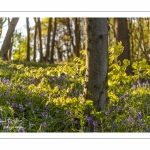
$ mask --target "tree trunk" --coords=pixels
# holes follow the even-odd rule
[[[73,38],[71,30],[70,22],[70,18],[67,18],[67,27],[69,32],[70,40],[73,48],[73,52],[75,56],[76,54],[76,48],[73,41]]]
[[[75,49],[76,47],[76,56],[79,57],[80,55],[80,50],[79,52],[80,48],[80,36],[79,23],[80,20],[77,18],[75,18],[75,34],[76,44]]]
[[[36,61],[36,44],[37,40],[36,42],[37,34],[37,27],[36,18],[34,18],[35,24],[34,37],[34,54],[33,59],[35,63]]]
[[[27,56],[26,60],[29,61],[30,61],[30,33],[29,22],[29,18],[26,18],[27,30]]]
[[[3,61],[4,60],[8,60],[9,59],[8,56],[8,50],[9,52],[11,48],[11,44],[13,43],[11,43],[13,36],[14,31],[16,26],[19,19],[20,18],[12,18],[12,19],[7,32],[3,43],[1,49],[1,53]]]
[[[118,60],[122,61],[121,62],[121,64],[123,64],[123,60],[126,59],[130,60],[130,55],[129,40],[128,29],[127,22],[127,18],[114,18],[114,22],[115,32],[116,43],[120,42],[121,40],[122,44],[123,48],[124,46],[124,50],[123,52],[118,58]],[[131,65],[129,65],[126,70],[127,75],[128,75],[132,74],[132,70]]]
[[[94,101],[94,106],[96,110],[96,111],[100,111],[105,110],[107,99],[107,84],[108,64],[108,30],[107,19],[105,18],[87,18],[85,19],[87,35],[86,38],[86,46],[87,51],[86,56],[86,68],[87,66],[86,75],[86,84],[85,93],[86,99],[90,99]]]
[[[42,45],[42,41],[41,37],[42,39],[41,34],[41,27],[40,18],[36,18],[37,26],[38,33],[39,47],[40,58],[40,62],[44,61],[43,60],[43,55]]]
[[[52,18],[49,18],[48,27],[47,40],[46,54],[46,59],[47,61],[50,57],[50,38],[51,34],[52,22]]]
[[[54,51],[55,39],[57,26],[57,18],[55,18],[54,23],[54,29],[53,34],[52,45],[51,50],[50,63],[53,64],[54,64]]]

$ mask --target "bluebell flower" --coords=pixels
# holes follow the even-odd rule
[[[19,104],[19,107],[22,112],[24,109],[22,104]]]
[[[21,125],[18,129],[18,132],[25,132],[23,127]]]
[[[41,126],[43,126],[45,128],[47,125],[45,121]]]
[[[79,121],[77,120],[75,120],[75,124],[79,124]]]
[[[146,131],[146,132],[150,132],[150,128],[149,127]]]
[[[142,119],[142,116],[141,111],[137,111],[139,112],[134,116],[137,117],[138,119]]]
[[[6,125],[5,127],[4,125],[3,130],[8,131],[8,127]]]
[[[2,125],[3,119],[2,121],[2,117],[0,117],[0,125]]]
[[[66,115],[71,115],[71,111],[70,110],[66,110]]]
[[[96,127],[98,126],[98,122],[97,121],[93,121],[93,126]]]
[[[9,120],[8,119],[7,124],[11,124],[11,120]]]
[[[130,114],[127,120],[129,122],[133,122],[133,119],[131,115]]]
[[[12,108],[17,107],[18,107],[18,104],[14,103],[12,103]]]
[[[46,112],[42,112],[42,116],[45,118],[47,114]]]
[[[122,106],[118,106],[117,108],[117,112],[120,112],[122,110]]]
[[[12,99],[14,99],[16,97],[12,95],[11,98]]]
[[[114,109],[111,108],[109,108],[107,112],[104,114],[109,115],[112,111]]]
[[[88,117],[87,120],[89,124],[92,120],[92,117]]]

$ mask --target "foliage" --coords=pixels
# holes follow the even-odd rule
[[[85,80],[85,59],[75,58],[72,64],[66,63],[62,65],[52,65],[36,63],[25,63],[18,64],[5,62],[1,61],[0,64],[0,131],[3,132],[149,132],[150,130],[149,116],[150,112],[149,106],[150,106],[149,96],[150,91],[149,72],[150,68],[145,59],[141,61],[132,64],[134,76],[127,76],[125,72],[126,67],[131,63],[126,59],[121,67],[119,60],[117,62],[117,57],[123,52],[123,48],[120,42],[118,45],[112,45],[109,49],[109,60],[108,89],[109,103],[105,111],[96,112],[93,106],[93,101],[87,100],[85,104],[83,101],[83,94],[82,96]],[[91,113],[89,117],[84,113],[87,107],[91,108]],[[85,58],[85,51],[82,51],[82,58]]]
[[[13,56],[12,54],[13,60],[18,61],[24,61],[26,60],[27,48],[27,41],[26,37],[22,36],[22,34],[16,30],[14,34],[13,41]],[[33,52],[33,48],[30,48],[31,57],[34,55],[32,54]]]

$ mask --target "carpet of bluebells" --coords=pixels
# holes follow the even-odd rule
[[[109,57],[108,89],[109,102],[105,111],[96,112],[93,106],[93,101],[87,100],[85,104],[83,101],[83,91],[85,83],[85,59],[75,58],[72,64],[54,65],[35,63],[25,63],[19,64],[1,61],[0,62],[0,132],[150,132],[150,82],[149,78],[150,72],[150,68],[145,59],[138,62],[134,62],[132,65],[134,75],[128,77],[125,72],[126,68],[130,63],[128,60],[124,60],[124,64],[120,67],[120,62],[115,61],[120,53],[121,53],[123,49],[121,45],[113,45],[115,46],[110,48]],[[90,107],[91,113],[88,117],[85,113],[85,110]]]

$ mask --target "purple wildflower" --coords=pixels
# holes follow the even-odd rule
[[[18,104],[14,103],[12,103],[12,108],[17,107],[18,107]]]
[[[79,124],[79,121],[77,120],[75,120],[75,124]]]
[[[133,122],[132,116],[130,114],[127,120],[129,122]]]
[[[3,121],[1,117],[0,116],[0,124],[1,126]]]
[[[137,111],[139,112],[134,116],[137,117],[138,119],[142,119],[142,116],[141,111]]]
[[[11,120],[9,120],[8,119],[7,124],[11,124]]]
[[[24,109],[22,104],[19,104],[19,107],[22,112]]]
[[[109,115],[112,111],[114,109],[111,108],[109,108],[107,112],[104,114]]]
[[[24,132],[24,128],[21,126],[18,128],[18,132]]]
[[[8,127],[6,125],[5,127],[4,125],[3,130],[8,131]]]
[[[93,126],[96,127],[97,127],[98,123],[97,121],[93,121]]]
[[[45,118],[47,114],[46,112],[42,112],[42,116]]]
[[[43,126],[45,128],[47,125],[45,121],[43,124],[40,125]]]
[[[118,106],[117,108],[117,112],[120,112],[122,110],[122,106]]]
[[[12,99],[16,98],[12,95],[11,98]]]
[[[70,110],[66,110],[66,115],[71,115],[71,111]]]
[[[92,120],[92,117],[88,117],[87,120],[89,124]]]

